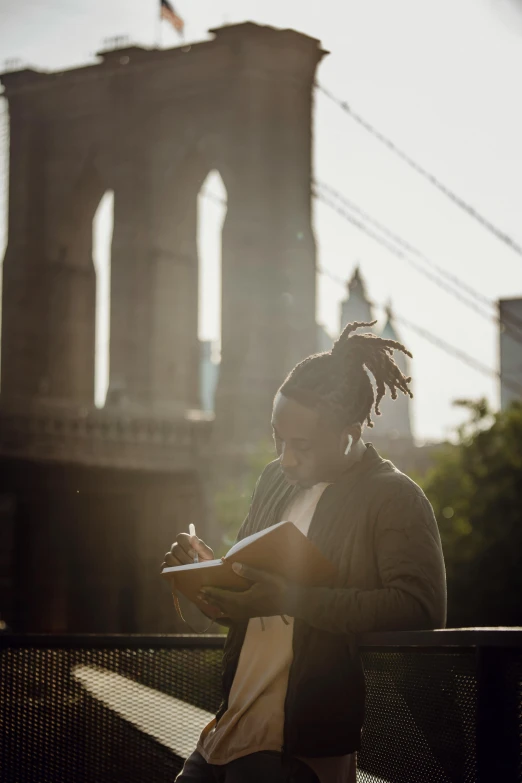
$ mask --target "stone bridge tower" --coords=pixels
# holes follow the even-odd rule
[[[311,225],[311,110],[315,69],[322,55],[317,41],[290,30],[277,30],[248,23],[218,29],[210,42],[169,50],[149,50],[138,47],[102,52],[98,64],[54,74],[27,70],[2,75],[10,116],[10,171],[8,240],[3,276],[0,426],[0,516],[7,543],[0,564],[0,611],[17,631],[155,631],[173,629],[171,603],[160,603],[156,577],[158,561],[175,532],[195,520],[204,536],[204,487],[207,483],[208,423],[187,419],[186,410],[198,408],[198,314],[197,195],[209,171],[219,170],[229,197],[222,238],[222,357],[214,437],[219,456],[236,456],[267,433],[272,395],[290,367],[315,347],[315,248]],[[92,220],[106,190],[114,191],[114,222],[111,257],[110,388],[123,390],[126,404],[94,408],[96,278],[92,256]]]
[[[101,64],[53,74],[28,70],[3,76],[11,119],[11,167],[9,237],[4,266],[2,353],[2,400],[25,404],[34,401],[91,407],[94,393],[95,278],[92,257],[92,219],[105,190],[114,190],[114,223],[111,263],[110,385],[124,390],[131,408],[171,416],[198,407],[198,322],[197,195],[209,171],[218,169],[228,191],[228,208],[222,238],[222,364],[217,403],[218,427],[227,431],[227,442],[257,437],[264,431],[270,397],[292,364],[313,349],[315,337],[315,251],[311,225],[311,102],[315,70],[321,54],[317,41],[290,30],[281,31],[249,23],[217,29],[213,41],[172,50],[157,51],[134,47],[101,53]]]

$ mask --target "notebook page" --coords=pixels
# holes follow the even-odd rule
[[[190,570],[196,568],[203,568],[214,567],[222,564],[222,559],[212,559],[214,560],[200,561],[197,563],[192,563],[178,566],[170,567],[163,569],[162,573],[178,572],[181,571]]]
[[[289,521],[283,521],[268,528],[262,530],[243,539],[235,544],[228,552],[225,558],[228,558],[235,555],[243,550],[248,545],[256,540],[260,539],[268,533],[283,525],[289,524]]]

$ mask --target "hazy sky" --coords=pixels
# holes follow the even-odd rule
[[[324,0],[316,3],[288,0],[177,0],[175,6],[185,20],[187,41],[203,40],[209,27],[249,20],[278,27],[291,27],[320,39],[330,54],[319,67],[319,80],[522,245],[522,106],[519,93],[522,68],[522,6],[521,0],[393,0]],[[492,299],[522,295],[522,261],[371,138],[320,93],[316,98],[314,175],[346,195],[446,268]],[[497,338],[495,325],[477,315],[358,232],[323,204],[316,204],[314,217],[320,264],[339,276],[349,277],[357,260],[360,264],[371,296],[379,304],[391,299],[397,313],[431,331],[493,369],[497,367]],[[0,0],[0,61],[19,57],[23,63],[54,70],[89,62],[108,36],[125,35],[133,42],[151,45],[158,39],[156,0]],[[487,396],[497,405],[497,382],[465,366],[402,326],[401,337],[413,353],[415,431],[421,440],[446,436],[463,415],[450,406],[454,398]],[[219,316],[215,274],[219,225],[223,213],[219,206],[204,201],[201,244],[208,280],[200,332],[205,337],[216,336]],[[318,319],[334,331],[342,288],[326,278],[318,279]],[[98,262],[103,270],[108,227],[107,208],[99,226]],[[176,34],[163,22],[162,46],[180,45]],[[212,190],[217,193],[221,183],[213,181]]]

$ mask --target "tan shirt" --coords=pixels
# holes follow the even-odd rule
[[[243,756],[262,751],[282,752],[284,725],[284,707],[290,667],[292,660],[293,618],[287,618],[288,624],[280,617],[250,619],[229,698],[228,708],[216,727],[214,720],[203,732],[197,749],[207,762],[218,765],[225,764]],[[301,491],[285,512],[284,518],[292,522],[306,535],[317,504],[327,484],[318,484],[310,489]],[[321,783],[348,783],[353,765],[351,756],[323,759],[303,759],[315,772]]]

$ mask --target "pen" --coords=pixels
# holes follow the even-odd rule
[[[194,524],[190,523],[189,526],[189,535],[192,537],[196,537],[196,532]],[[195,551],[193,563],[197,563],[199,562],[199,558],[197,552],[196,553]]]

